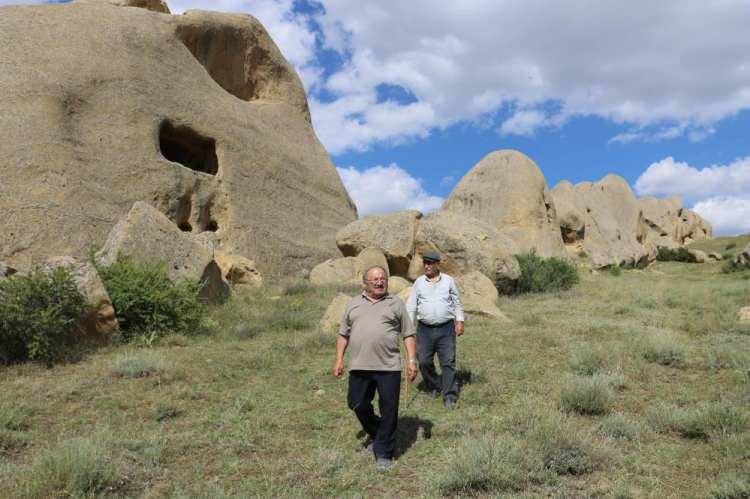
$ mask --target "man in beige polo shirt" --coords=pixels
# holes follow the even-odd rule
[[[349,382],[347,400],[349,408],[354,411],[364,430],[372,440],[372,449],[379,469],[386,470],[392,466],[398,415],[401,374],[401,362],[399,339],[403,338],[408,357],[407,366],[407,376],[413,381],[417,373],[415,331],[401,299],[388,293],[388,282],[386,270],[378,266],[367,269],[363,277],[363,293],[350,300],[342,318],[336,349],[336,358],[333,370],[334,377],[341,377],[344,370],[344,353],[349,347]],[[380,416],[376,416],[372,403],[376,389],[378,393]]]

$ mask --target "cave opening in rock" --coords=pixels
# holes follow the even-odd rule
[[[166,119],[161,125],[159,131],[159,143],[161,154],[168,160],[182,165],[195,171],[212,175],[216,175],[218,171],[218,161],[216,153],[215,140],[201,135],[190,128],[182,125],[176,126]]]

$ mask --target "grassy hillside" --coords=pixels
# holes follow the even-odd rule
[[[582,283],[569,292],[502,298],[499,306],[514,322],[510,325],[472,317],[458,346],[459,366],[464,384],[458,408],[452,412],[413,389],[402,402],[397,464],[387,475],[375,472],[372,456],[358,451],[357,421],[345,404],[346,381],[331,377],[335,337],[317,331],[317,321],[336,290],[298,286],[280,294],[266,290],[241,296],[214,313],[216,336],[199,338],[171,337],[160,344],[102,349],[80,362],[48,369],[34,364],[0,368],[0,489],[14,496],[74,495],[85,490],[108,496],[165,497],[498,495],[588,497],[745,497],[726,494],[750,489],[750,329],[735,322],[737,309],[750,303],[750,279],[747,273],[720,274],[720,265],[696,265],[665,262],[640,270],[582,275]]]
[[[719,237],[707,240],[696,241],[687,246],[690,248],[701,250],[707,252],[716,252],[726,257],[734,257],[735,254],[745,248],[750,241],[750,234],[745,234],[747,235]]]

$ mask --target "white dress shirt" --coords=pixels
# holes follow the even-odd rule
[[[441,324],[453,320],[460,322],[464,322],[464,312],[460,299],[458,289],[453,278],[445,273],[439,273],[437,281],[433,282],[423,274],[415,281],[406,304],[407,312],[415,325],[417,320],[426,324],[433,325]]]

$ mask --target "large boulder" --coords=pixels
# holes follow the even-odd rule
[[[399,294],[403,290],[410,287],[411,283],[407,280],[399,276],[389,276],[388,290],[390,294]]]
[[[205,239],[193,237],[181,231],[162,213],[146,203],[136,202],[126,216],[121,219],[111,231],[103,247],[97,254],[97,261],[103,266],[110,266],[121,255],[139,261],[159,261],[165,263],[169,278],[174,281],[185,279],[198,280],[202,282],[201,297],[210,301],[221,301],[229,295],[229,286],[222,276],[221,269],[214,260],[214,250],[212,244]]]
[[[170,11],[166,3],[162,0],[73,0],[77,3],[82,4],[86,3],[91,4],[106,2],[115,6],[128,7],[136,7],[146,9],[151,11],[169,14]]]
[[[692,263],[705,263],[709,262],[709,255],[705,252],[701,250],[692,249],[688,249],[689,261]]]
[[[191,11],[177,17],[141,8],[124,8],[102,1],[0,7],[0,131],[0,212],[5,215],[0,237],[0,259],[20,269],[60,254],[82,257],[91,246],[101,246],[114,224],[129,211],[135,201],[148,202],[164,213],[173,225],[188,233],[214,233],[217,249],[252,258],[264,276],[294,275],[338,254],[335,242],[336,231],[356,219],[356,210],[326,152],[312,128],[304,89],[297,75],[257,19],[244,15]],[[114,3],[153,6],[161,2],[131,0]]]
[[[482,273],[477,271],[472,271],[457,278],[456,281],[459,291],[462,304],[465,312],[492,317],[504,321],[510,321],[500,310],[497,306],[498,292],[491,280]]]
[[[83,316],[79,319],[78,324],[82,331],[89,336],[105,339],[118,330],[118,323],[114,308],[107,291],[102,282],[94,265],[88,262],[79,262],[69,257],[53,257],[44,262],[43,269],[49,271],[62,267],[67,268],[71,273],[79,292],[83,295],[87,302],[87,306]]]
[[[221,271],[222,276],[231,286],[241,288],[259,288],[263,283],[262,275],[257,269],[254,261],[240,255],[227,254],[220,251],[215,251],[214,258]]]
[[[638,200],[646,227],[646,239],[661,247],[675,248],[696,240],[710,239],[712,235],[712,229],[710,224],[696,213],[683,207],[681,200],[677,196],[665,199],[659,199],[651,197],[643,197]]]
[[[419,220],[423,216],[419,211],[409,210],[385,215],[364,217],[349,224],[340,230],[336,236],[337,245],[344,256],[356,256],[367,247],[379,247],[385,255],[391,275],[407,276],[410,262],[414,248],[414,240]]]
[[[310,273],[309,279],[313,284],[320,285],[336,285],[361,284],[365,272],[370,268],[374,266],[379,266],[383,268],[388,272],[388,265],[385,257],[381,249],[369,247],[361,251],[357,257],[345,257],[326,260],[314,267]]]
[[[523,252],[533,249],[541,256],[566,256],[557,219],[555,205],[542,172],[532,160],[520,152],[513,150],[502,150],[489,153],[467,173],[456,186],[444,204],[442,210],[474,218],[488,224],[515,242],[519,250]]]
[[[520,268],[514,255],[520,252],[514,240],[487,223],[467,216],[447,211],[441,211],[425,216],[420,222],[415,240],[415,251],[408,277],[413,280],[423,274],[421,255],[427,251],[434,251],[441,255],[441,269],[451,275],[458,276],[476,270],[485,274],[502,291],[511,290],[515,282],[520,276]]]
[[[319,323],[321,330],[327,333],[333,333],[338,332],[344,312],[348,303],[351,299],[351,297],[340,292],[330,303]]]
[[[733,263],[738,266],[750,266],[750,242],[744,249],[736,254],[733,260]]]
[[[611,174],[597,182],[584,182],[574,185],[564,181],[555,186],[552,191],[556,206],[560,205],[560,216],[558,222],[565,243],[574,251],[584,251],[590,259],[592,266],[596,268],[624,265],[633,266],[644,266],[655,258],[655,245],[646,241],[646,228],[638,201],[626,181],[621,177]],[[572,223],[576,220],[581,220],[582,224]]]

